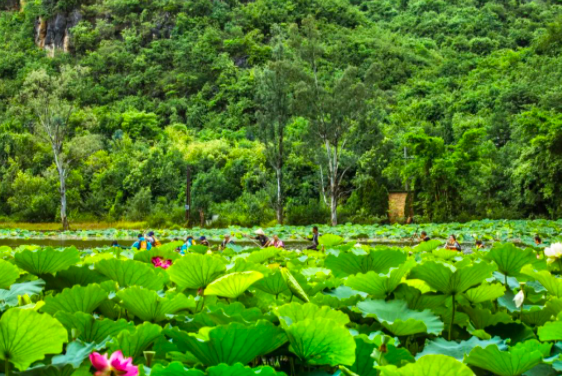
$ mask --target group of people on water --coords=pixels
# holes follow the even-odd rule
[[[285,244],[280,238],[278,234],[273,234],[270,239],[261,228],[251,234],[244,234],[242,235],[261,248],[271,247],[280,248],[284,248]],[[142,233],[138,234],[138,238],[131,247],[137,250],[149,250],[153,247],[162,245],[152,230],[147,233]],[[187,253],[189,248],[197,244],[203,246],[210,247],[211,245],[206,236],[201,236],[196,240],[192,235],[188,235],[183,244],[175,250],[181,254]],[[318,226],[313,226],[312,233],[308,239],[312,244],[306,248],[310,250],[317,250],[320,244],[319,239],[320,236]],[[462,248],[455,235],[450,234],[444,247],[446,249],[462,252]],[[225,233],[219,246],[219,250],[223,250],[236,243],[230,233]],[[426,231],[421,231],[419,235],[413,236],[421,243],[432,240]],[[533,240],[538,247],[542,244],[542,239],[537,234]],[[475,245],[476,250],[484,247],[482,240],[476,240]],[[112,246],[116,247],[127,248],[119,246],[115,241]],[[174,241],[180,240],[175,237]]]
[[[280,248],[284,248],[285,244],[280,238],[278,234],[273,234],[270,239],[262,229],[257,229],[253,235],[245,234],[243,236],[249,239],[261,248],[271,247]],[[145,234],[143,233],[138,234],[137,240],[133,244],[131,248],[138,250],[149,250],[162,244],[155,235],[154,230]],[[197,244],[210,247],[211,245],[205,236],[200,236],[197,241],[192,235],[188,235],[182,245],[175,250],[182,254],[187,253],[189,248]],[[319,245],[319,234],[318,227],[314,226],[312,230],[312,235],[309,239],[312,244],[306,249],[317,249]],[[225,233],[223,239],[219,246],[219,250],[223,250],[229,246],[236,244],[230,233]],[[118,247],[122,247],[115,241],[111,246]],[[180,240],[175,237],[174,241]]]

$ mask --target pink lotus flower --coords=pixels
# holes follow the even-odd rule
[[[172,260],[164,260],[160,257],[156,256],[157,257],[153,257],[151,260],[155,267],[160,267],[164,269],[166,269],[170,266],[172,265]]]
[[[98,371],[93,375],[98,376],[136,376],[139,374],[138,367],[132,364],[132,357],[124,358],[122,352],[119,350],[112,354],[108,360],[108,354],[102,355],[96,352],[90,354],[90,360],[93,366]]]

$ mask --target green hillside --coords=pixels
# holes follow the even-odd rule
[[[61,179],[71,220],[148,220],[157,226],[183,222],[187,167],[191,172],[191,213],[193,222],[219,215],[214,225],[257,225],[283,220],[290,224],[339,222],[374,223],[386,220],[389,191],[413,189],[415,213],[419,220],[444,221],[486,218],[559,218],[562,213],[562,1],[388,0],[374,1],[304,0],[38,0],[19,3],[5,0],[0,21],[0,220],[49,221],[61,219]]]

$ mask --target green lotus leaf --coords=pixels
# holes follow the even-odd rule
[[[204,295],[214,295],[234,299],[243,293],[254,283],[264,277],[262,273],[254,271],[248,271],[244,272],[237,272],[228,274],[218,278],[209,284],[204,291]]]
[[[227,325],[210,328],[202,328],[197,334],[184,332],[177,329],[167,329],[165,333],[181,351],[188,351],[196,357],[204,365],[211,366],[223,363],[231,365],[238,363],[247,364],[257,357],[265,355],[275,350],[287,342],[287,338],[282,329],[265,320],[261,320],[249,326],[234,322]]]
[[[79,285],[86,286],[90,284],[102,282],[108,280],[108,278],[96,271],[86,266],[70,266],[68,269],[57,272],[55,276],[48,274],[43,276],[47,284],[47,289],[60,290],[73,287],[75,285]]]
[[[524,306],[522,313],[522,321],[528,325],[537,326],[541,326],[550,321],[555,314],[554,310],[550,307],[536,306]]]
[[[332,320],[324,318],[317,319],[308,319],[294,323],[285,329],[290,343],[289,350],[299,357],[300,360],[311,365],[328,365],[332,366],[341,365],[353,365],[355,362],[355,351],[356,345],[354,340],[350,333],[345,327],[340,325]]]
[[[283,278],[285,282],[292,294],[300,299],[305,302],[309,302],[309,298],[307,294],[289,270],[288,268],[280,268]]]
[[[260,367],[252,368],[245,366],[239,363],[232,365],[222,364],[207,368],[207,376],[253,376],[257,375],[262,376],[286,376],[286,374],[282,372],[277,372],[272,368],[268,366],[264,366]]]
[[[378,348],[377,344],[364,335],[359,335],[354,338],[356,344],[355,355],[355,360],[354,364],[349,367],[349,371],[357,374],[361,376],[378,376],[379,371],[374,368],[374,359],[370,356],[376,348]]]
[[[444,249],[440,248],[442,249],[437,249],[432,251],[432,255],[436,257],[437,258],[444,260],[451,260],[459,256],[459,252],[455,250]]]
[[[226,270],[225,262],[219,257],[212,255],[187,254],[173,264],[168,270],[171,280],[177,285],[179,290],[192,289],[197,289],[205,287]]]
[[[82,363],[95,349],[95,343],[83,343],[79,341],[73,341],[67,345],[65,350],[65,354],[57,355],[52,358],[51,364],[57,366],[64,366],[68,364],[72,365],[74,368],[78,368]]]
[[[205,373],[199,370],[195,369],[186,369],[181,362],[172,362],[165,367],[162,365],[158,364],[153,367],[151,371],[150,376],[205,376]]]
[[[134,254],[134,260],[146,263],[152,263],[152,258],[159,257],[168,260],[168,259],[174,261],[180,258],[181,256],[175,249],[182,246],[183,242],[179,241],[165,244],[159,247],[154,247],[149,250],[145,250]]]
[[[162,334],[162,328],[158,325],[146,322],[141,325],[139,325],[132,331],[122,331],[110,342],[108,347],[110,352],[112,353],[118,350],[122,350],[124,357],[129,357],[138,358],[142,356],[144,351],[158,339]]]
[[[19,277],[19,271],[17,267],[6,261],[0,259],[0,289],[8,289]]]
[[[562,298],[562,278],[556,277],[546,270],[536,271],[529,265],[524,267],[521,272],[526,275],[536,279],[548,292],[557,298]]]
[[[500,376],[516,376],[521,375],[532,368],[541,363],[542,359],[550,353],[551,344],[540,344],[536,339],[516,344],[507,351],[501,351],[497,344],[490,345],[485,348],[477,347],[473,349],[465,360],[467,364],[481,368]]]
[[[46,354],[57,354],[62,352],[63,345],[67,340],[67,332],[63,325],[55,319],[46,314],[40,314],[32,310],[28,310],[13,308],[6,311],[2,316],[0,320],[0,359],[13,363],[18,369],[22,371],[28,368],[33,362],[43,359]]]
[[[133,331],[135,328],[132,323],[122,319],[115,321],[108,319],[95,319],[92,315],[81,312],[70,313],[61,311],[54,316],[67,328],[69,333],[73,330],[76,338],[86,343],[91,343],[100,344],[109,338],[117,336],[120,333],[124,331]]]
[[[226,325],[232,322],[238,322],[248,324],[264,318],[263,314],[260,309],[255,307],[247,309],[241,302],[234,302],[230,304],[219,303],[214,306],[207,306],[205,312],[201,312],[201,315],[203,315],[215,325]]]
[[[409,308],[415,310],[434,309],[440,307],[444,305],[447,299],[446,295],[429,293],[424,294],[419,290],[413,287],[402,284],[394,293],[394,298],[399,299],[406,301]]]
[[[65,249],[61,251],[49,247],[32,250],[28,249],[18,252],[14,255],[15,261],[18,267],[34,275],[53,274],[60,271],[68,269],[71,266],[77,264],[80,260],[80,255],[78,250],[74,247]]]
[[[396,300],[387,302],[383,300],[366,300],[357,304],[357,308],[367,317],[373,317],[392,333],[399,336],[421,333],[428,333],[438,335],[443,331],[444,325],[442,321],[429,310],[419,311],[409,310],[406,301]]]
[[[483,284],[474,288],[467,290],[465,294],[466,298],[474,304],[492,300],[492,301],[504,295],[506,290],[505,286],[496,282],[495,284]]]
[[[145,263],[139,261],[110,259],[111,260],[101,260],[95,264],[95,269],[112,280],[117,282],[120,287],[140,286],[148,289],[157,290],[162,290],[167,279],[161,274],[157,273],[154,267]]]
[[[370,271],[378,273],[387,273],[390,268],[400,266],[406,261],[407,257],[406,253],[397,249],[384,248],[379,250],[374,250],[366,255],[356,255],[353,253],[340,253],[339,256],[329,255],[326,259],[324,264],[327,268],[331,269],[334,276],[340,278],[360,273],[364,274]]]
[[[269,259],[276,257],[279,252],[279,249],[274,247],[267,247],[269,248],[262,249],[251,253],[245,260],[251,263],[261,264],[268,260]]]
[[[349,276],[345,282],[345,285],[355,290],[365,292],[375,298],[385,298],[398,287],[402,280],[416,264],[414,260],[409,260],[397,268],[391,269],[387,275],[381,275],[372,271],[365,274],[360,273],[360,274]]]
[[[538,336],[540,340],[544,342],[549,341],[562,341],[562,321],[556,321],[554,322],[549,322],[545,323],[545,325],[538,328]]]
[[[32,281],[12,284],[9,290],[0,290],[0,311],[4,310],[7,305],[12,307],[18,305],[18,296],[28,295],[31,296],[39,294],[43,289],[45,285],[44,281],[40,279]]]
[[[267,293],[278,296],[281,293],[289,291],[288,287],[279,268],[278,268],[271,274],[266,276],[262,279],[256,282],[253,286],[258,289]]]
[[[327,247],[333,247],[341,244],[345,241],[344,240],[341,236],[330,234],[325,234],[321,236],[320,236],[318,240],[319,244],[324,246]]]
[[[392,366],[376,367],[381,371],[380,375],[383,376],[474,376],[474,373],[464,364],[451,357],[444,355],[428,355],[419,359],[414,363],[409,364],[403,367],[399,368]]]
[[[418,253],[425,252],[430,252],[436,249],[443,244],[442,241],[436,239],[433,239],[428,241],[419,244],[413,248],[414,252]]]
[[[108,293],[97,284],[93,284],[85,287],[77,285],[70,289],[64,289],[61,293],[51,296],[45,298],[45,304],[40,310],[53,315],[57,312],[61,311],[73,313],[74,312],[79,312],[92,313],[104,300],[108,298]]]
[[[488,309],[479,309],[468,306],[463,306],[463,310],[467,313],[471,321],[476,329],[484,329],[490,326],[494,326],[500,323],[506,324],[512,322],[512,318],[509,314],[505,312],[501,312],[493,313]]]
[[[329,319],[340,325],[345,326],[350,322],[349,316],[340,311],[334,310],[329,307],[324,306],[322,307],[312,303],[299,304],[299,303],[294,302],[275,308],[274,312],[285,325],[289,326],[297,322],[309,319],[311,320],[320,319]]]
[[[301,274],[308,279],[318,276],[322,277],[324,276],[328,276],[331,274],[331,270],[326,268],[314,267],[307,267],[309,268],[304,268],[300,270]]]
[[[461,293],[474,286],[479,284],[491,276],[495,268],[493,265],[482,262],[471,265],[463,266],[458,269],[451,265],[440,263],[433,261],[428,261],[423,264],[415,266],[410,273],[410,278],[420,279],[426,282],[433,288],[446,295]]]
[[[473,348],[478,347],[484,348],[490,345],[497,345],[500,350],[503,351],[508,350],[504,340],[498,337],[495,337],[488,340],[481,340],[475,337],[472,337],[468,340],[458,342],[454,341],[448,341],[443,338],[437,338],[426,342],[424,346],[423,351],[417,354],[416,359],[431,354],[440,354],[450,356],[462,362],[465,356],[469,354]]]
[[[512,243],[495,243],[491,250],[487,254],[486,258],[495,262],[498,267],[498,271],[507,276],[518,276],[523,266],[536,262],[536,257],[534,252],[530,248],[522,249],[516,246]]]
[[[178,312],[186,310],[190,308],[195,308],[195,300],[191,295],[189,298],[183,294],[170,294],[169,296],[162,298],[154,291],[135,286],[120,291],[116,294],[121,300],[121,305],[134,315],[144,321],[155,322],[159,322],[169,319],[168,315],[172,315]]]

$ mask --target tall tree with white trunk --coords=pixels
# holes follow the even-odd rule
[[[321,41],[321,36],[314,19],[309,17],[304,19],[300,28],[292,27],[292,42],[298,53],[300,63],[305,74],[305,78],[296,85],[295,95],[300,114],[309,121],[311,133],[311,144],[320,142],[319,166],[320,184],[323,200],[330,210],[330,223],[335,226],[338,222],[337,214],[338,204],[343,192],[342,187],[342,182],[345,175],[354,165],[358,156],[354,152],[355,146],[360,145],[362,136],[361,131],[362,119],[365,115],[365,101],[367,97],[367,89],[358,75],[356,67],[349,67],[343,71],[332,68],[323,61],[324,47]]]
[[[267,66],[257,72],[257,92],[256,99],[258,107],[257,117],[258,123],[258,135],[265,148],[265,154],[276,175],[276,196],[275,203],[277,222],[283,225],[284,217],[284,184],[283,180],[287,146],[286,142],[285,131],[292,117],[292,102],[293,98],[291,81],[294,73],[292,62],[288,57],[287,47],[281,29],[275,25],[273,29],[272,48],[273,58]]]
[[[77,107],[75,103],[75,95],[80,89],[83,82],[84,69],[80,67],[75,68],[63,67],[59,73],[49,73],[44,69],[37,70],[28,74],[23,87],[21,100],[23,108],[31,110],[34,119],[33,124],[37,137],[49,144],[52,151],[53,161],[59,177],[60,209],[60,218],[63,230],[69,230],[67,192],[67,178],[73,164],[85,158],[102,147],[101,140],[98,136],[89,134],[83,130],[73,129],[71,119]]]

